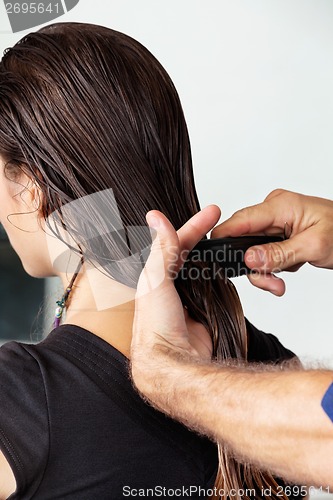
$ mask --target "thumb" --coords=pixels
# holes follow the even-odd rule
[[[303,264],[308,260],[309,254],[309,243],[310,231],[305,231],[285,241],[270,243],[263,245],[255,246],[248,249],[245,255],[245,264],[251,269],[255,269],[259,271],[272,272],[279,272],[285,270],[295,270],[299,266]]]
[[[177,233],[167,218],[160,212],[155,210],[148,213],[146,217],[153,234],[153,241],[148,259],[139,279],[135,299],[135,312],[133,324],[132,352],[149,351],[148,346],[161,345],[168,345],[187,350],[191,350],[188,338],[188,332],[185,319],[183,306],[174,284],[174,279],[177,275],[180,247]]]
[[[219,207],[215,205],[209,205],[192,216],[177,232],[167,218],[161,212],[154,210],[147,213],[146,217],[154,239],[147,262],[145,267],[141,282],[139,279],[140,292],[145,293],[154,288],[163,282],[170,281],[175,279],[189,252],[195,245],[215,225],[221,214]]]
[[[137,296],[143,296],[167,281],[170,281],[176,278],[180,250],[177,232],[167,218],[160,211],[154,210],[149,212],[146,217],[149,226],[151,230],[153,242],[151,246],[149,255],[144,268],[140,276],[137,288]]]

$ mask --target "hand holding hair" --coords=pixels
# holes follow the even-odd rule
[[[288,239],[282,242],[267,244],[250,248],[245,255],[245,261],[249,268],[259,271],[248,276],[251,284],[280,296],[285,293],[285,285],[283,280],[276,277],[273,273],[283,271],[297,271],[304,263],[308,262],[314,266],[333,269],[333,201],[316,197],[308,196],[280,189],[277,189],[270,193],[262,203],[238,211],[230,218],[215,228],[212,233],[212,237],[233,237],[248,234],[264,233],[268,235],[278,234],[284,234]]]
[[[156,371],[163,369],[160,358],[154,358],[158,351],[170,354],[174,356],[193,356],[198,359],[203,358],[210,359],[212,349],[210,337],[203,326],[190,318],[183,306],[174,284],[174,279],[189,252],[219,220],[221,211],[217,206],[211,205],[197,213],[176,232],[169,220],[160,212],[155,210],[147,213],[147,221],[153,233],[153,243],[148,260],[138,282],[133,329],[134,334],[131,348],[132,372],[136,387],[148,396],[150,384],[154,384]],[[169,362],[166,358],[166,370]]]
[[[220,364],[212,362],[209,358],[210,348],[208,333],[203,330],[193,335],[198,326],[194,321],[190,323],[174,284],[173,280],[189,250],[201,239],[218,220],[220,213],[218,207],[210,206],[194,215],[177,233],[169,221],[160,211],[148,212],[147,219],[149,225],[156,233],[148,260],[139,280],[137,289],[131,353],[131,372],[134,383],[143,396],[159,409],[187,426],[216,441],[225,443],[236,457],[304,486],[297,487],[305,496],[307,484],[332,488],[333,418],[332,398],[333,387],[331,370],[303,370],[299,365],[292,362],[281,365],[259,363],[247,365],[236,360],[226,360]],[[276,499],[281,492],[270,497]]]

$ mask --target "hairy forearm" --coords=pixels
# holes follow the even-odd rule
[[[145,377],[144,386],[139,388],[155,406],[194,429],[228,445],[240,458],[260,465],[287,479],[303,484],[333,487],[333,424],[321,407],[321,400],[333,380],[333,371],[304,371],[293,367],[289,369],[270,366],[241,367],[196,363],[185,357],[171,355],[164,349],[154,357],[158,367],[154,375]]]

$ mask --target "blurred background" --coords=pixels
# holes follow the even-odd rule
[[[97,23],[122,31],[139,40],[156,56],[168,71],[180,94],[188,124],[192,145],[196,183],[202,207],[213,202],[222,207],[224,219],[241,207],[261,202],[269,192],[278,187],[332,199],[333,177],[333,4],[332,0],[172,0],[163,3],[153,0],[80,0],[79,4],[58,20]],[[285,345],[307,362],[333,367],[332,318],[332,272],[306,265],[297,274],[284,274],[288,290],[282,299],[253,288],[244,276],[234,280],[242,300],[245,314],[259,329],[276,334]],[[26,276],[3,233],[0,237],[0,332],[1,343],[11,338],[35,342],[49,332],[56,300],[61,293],[57,279],[39,280]],[[3,3],[0,2],[0,51],[12,45],[22,37],[23,33],[12,34]],[[313,498],[323,498],[319,490]]]

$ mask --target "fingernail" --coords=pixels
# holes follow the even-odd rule
[[[147,221],[150,227],[153,228],[157,229],[158,228],[160,224],[160,220],[156,215],[149,213],[148,213],[147,217]]]

